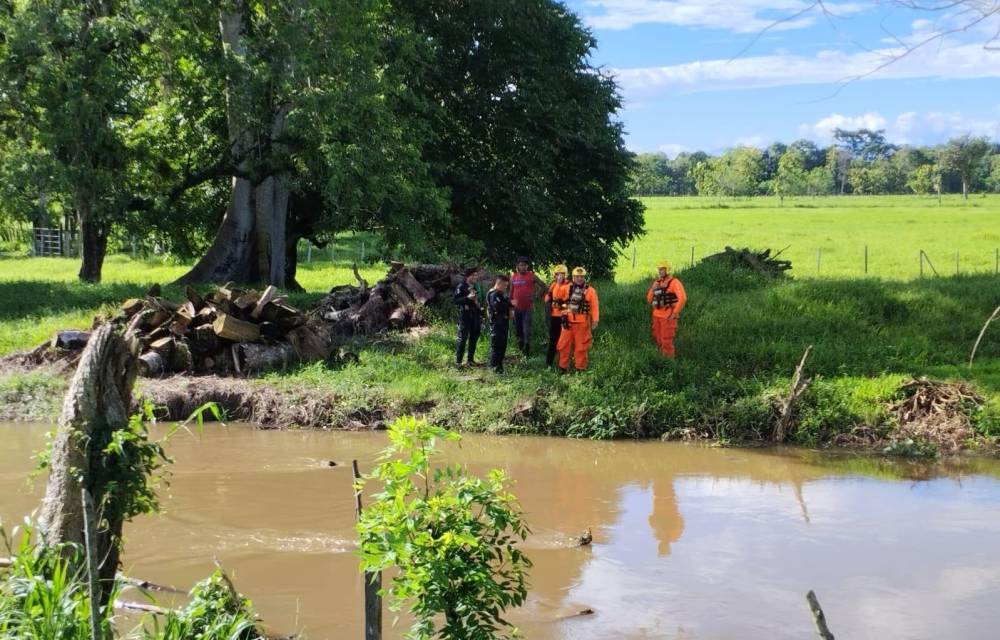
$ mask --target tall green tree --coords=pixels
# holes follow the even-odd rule
[[[993,193],[1000,193],[1000,154],[994,155],[990,158],[989,172],[986,179],[987,188]]]
[[[610,274],[619,248],[643,231],[642,205],[628,196],[628,178],[634,162],[623,143],[621,124],[614,118],[622,103],[612,78],[589,62],[596,41],[576,16],[555,0],[524,0],[517,2],[434,0],[398,0],[393,8],[399,22],[410,27],[426,45],[426,57],[406,80],[412,91],[412,103],[402,106],[403,112],[429,124],[431,134],[421,153],[436,183],[448,191],[448,224],[442,225],[428,239],[437,253],[460,258],[481,257],[494,264],[510,264],[519,253],[540,261],[568,261],[585,265],[596,275]]]
[[[305,3],[282,0],[217,0],[205,3],[177,0],[172,14],[179,23],[187,24],[184,8],[216,15],[214,29],[206,18],[190,33],[190,41],[213,37],[222,56],[217,60],[211,51],[188,46],[181,49],[202,52],[185,77],[189,83],[204,85],[206,99],[225,115],[224,143],[205,170],[210,175],[215,168],[230,181],[227,209],[210,247],[182,281],[258,281],[295,288],[294,268],[288,269],[297,238],[345,228],[374,228],[383,223],[388,231],[419,229],[443,207],[418,158],[420,123],[398,118],[391,109],[401,78],[387,62],[386,45],[394,36],[387,4],[379,0],[313,0]],[[197,105],[188,105],[187,118],[197,118]]]
[[[896,150],[897,146],[887,142],[884,130],[872,130],[865,128],[854,130],[848,130],[837,128],[832,132],[835,141],[850,152],[852,157],[870,163],[877,159],[889,159]]]
[[[951,139],[940,151],[940,161],[943,168],[947,171],[952,172],[960,178],[963,197],[967,199],[970,186],[978,171],[980,171],[991,149],[989,141],[983,137],[973,137],[968,134],[960,137]]]
[[[780,158],[775,176],[772,183],[774,192],[778,195],[782,204],[785,197],[801,195],[807,192],[807,174],[805,168],[805,161],[802,155],[796,150],[789,149]]]
[[[124,137],[144,111],[140,77],[146,30],[138,19],[134,0],[49,0],[42,2],[0,2],[0,127],[15,161],[40,178],[35,198],[41,202],[59,201],[74,216],[81,235],[82,262],[78,277],[85,281],[99,281],[112,225],[123,218],[131,196],[126,177],[132,158]]]
[[[933,193],[941,194],[941,172],[939,166],[932,164],[923,164],[914,169],[907,179],[906,186],[914,193],[920,195],[927,195]]]

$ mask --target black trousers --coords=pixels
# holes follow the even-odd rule
[[[467,358],[468,362],[473,363],[477,344],[482,330],[482,318],[478,312],[461,312],[459,316],[458,329],[458,335],[455,355],[457,364],[461,364],[467,350]]]
[[[491,336],[490,349],[490,367],[498,372],[503,372],[503,364],[507,349],[509,328],[508,327],[508,322],[491,322],[490,332]]]
[[[548,315],[548,341],[546,359],[546,365],[551,366],[555,363],[558,351],[557,346],[561,334],[562,326],[562,317]]]

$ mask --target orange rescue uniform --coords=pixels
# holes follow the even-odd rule
[[[647,292],[646,298],[648,303],[653,304],[654,298],[654,291],[658,288],[664,288],[677,296],[677,300],[674,304],[664,307],[653,307],[652,316],[652,332],[655,340],[663,355],[669,358],[675,358],[675,350],[673,341],[677,331],[679,314],[686,304],[687,296],[682,284],[676,277],[668,276],[664,278],[655,280]]]
[[[563,307],[565,303],[565,297],[568,293],[569,281],[565,281],[561,284],[557,282],[553,281],[550,285],[543,299],[545,303],[550,306],[550,317],[561,317],[563,314]]]
[[[558,343],[559,359],[559,365],[561,369],[568,370],[572,351],[575,368],[581,371],[587,369],[588,363],[589,351],[592,345],[592,323],[599,322],[599,301],[595,289],[589,285],[585,285],[583,299],[586,311],[574,312],[567,306],[563,313],[565,319]],[[555,292],[556,297],[568,301],[572,294],[572,284],[568,283]]]

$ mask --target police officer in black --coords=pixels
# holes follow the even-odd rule
[[[464,279],[455,289],[453,300],[459,309],[458,328],[458,335],[456,349],[456,364],[461,365],[467,352],[467,361],[470,366],[475,365],[475,352],[482,328],[482,309],[480,305],[475,287],[478,271],[475,267],[466,270]]]
[[[510,279],[504,275],[499,275],[496,280],[494,286],[487,295],[487,303],[490,325],[491,344],[490,355],[490,366],[496,373],[503,373],[503,363],[506,353],[512,304],[507,292]]]

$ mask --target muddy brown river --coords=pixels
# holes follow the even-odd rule
[[[529,639],[634,639],[811,638],[814,633],[804,594],[811,588],[818,594],[838,638],[996,638],[1000,612],[1000,462],[978,459],[957,465],[911,465],[796,450],[735,450],[656,442],[596,442],[540,438],[466,437],[460,447],[449,448],[445,457],[481,472],[495,465],[509,470],[533,532],[525,548],[533,562],[530,602],[511,616]],[[151,581],[187,587],[211,571],[217,555],[275,632],[300,632],[308,639],[362,637],[362,597],[354,546],[350,460],[355,457],[367,468],[385,442],[385,434],[258,431],[248,427],[207,425],[202,433],[178,433],[167,448],[176,461],[169,486],[162,489],[164,512],[127,525],[125,572]],[[30,457],[43,443],[43,426],[0,425],[0,517],[8,530],[36,508],[43,485],[27,486],[25,478],[35,464]],[[570,540],[591,527],[595,544],[577,549]],[[401,638],[405,631],[386,614],[387,638]],[[574,615],[589,607],[593,615]]]

